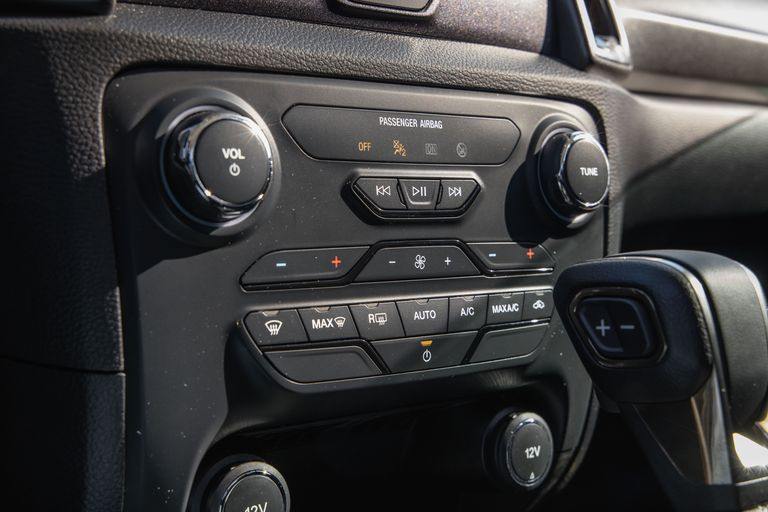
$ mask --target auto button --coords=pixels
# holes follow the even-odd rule
[[[442,333],[446,332],[448,323],[448,298],[438,298],[440,299],[398,301],[397,306],[401,316],[406,335],[411,336],[416,336],[420,335]]]

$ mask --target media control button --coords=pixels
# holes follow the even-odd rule
[[[335,279],[342,277],[349,271],[366,252],[369,247],[353,247],[309,249],[277,251],[264,255],[249,268],[241,279],[242,285],[251,285]]]
[[[299,310],[304,325],[311,341],[321,341],[354,338],[358,336],[358,332],[356,328],[349,309],[347,306],[328,307],[308,308]]]
[[[464,276],[476,275],[480,273],[462,250],[455,246],[447,245],[443,246],[416,246],[383,248],[378,250],[357,277],[355,281],[379,281]]]
[[[415,180],[399,179],[401,189],[405,198],[408,209],[426,209],[428,210],[435,209],[439,184],[439,180]]]
[[[435,334],[447,332],[448,320],[448,298],[437,298],[439,299],[400,301],[396,302],[402,320],[406,335],[411,336],[417,336],[427,334]]]
[[[541,245],[523,245],[512,242],[485,242],[483,243],[470,243],[469,246],[475,254],[490,271],[523,270],[532,269],[552,270],[555,264],[554,260]]]
[[[398,183],[397,179],[385,178],[370,178],[364,177],[357,180],[355,185],[359,191],[375,205],[382,210],[405,210],[406,208],[400,198],[398,191]]]
[[[485,325],[488,300],[487,295],[476,295],[478,296],[456,297],[449,298],[449,322],[448,329],[453,332],[460,331],[476,330]]]
[[[377,375],[381,375],[381,371],[362,348],[354,346],[346,347],[330,347],[266,352],[265,356],[284,376],[292,380],[305,383],[349,379]]]
[[[485,333],[476,348],[470,359],[471,363],[524,356],[530,354],[540,345],[548,326],[544,324],[489,331]]]
[[[491,295],[489,297],[489,301],[487,317],[487,324],[493,324],[515,322],[521,321],[523,316],[523,311],[524,293],[520,292],[518,293],[510,293]]]
[[[250,313],[245,319],[245,326],[258,345],[265,345],[306,342],[308,339],[305,331],[298,313],[294,308],[290,310],[270,311],[263,311]]]
[[[465,180],[441,180],[441,192],[440,199],[437,205],[437,210],[442,210],[459,209],[472,197],[478,184],[473,180],[467,179]]]
[[[386,303],[354,305],[350,307],[359,331],[361,337],[370,340],[375,340],[402,337],[404,333],[400,317],[394,302],[388,302]]]
[[[393,373],[423,370],[460,365],[476,336],[476,332],[464,332],[425,337],[418,337],[374,342],[373,346]]]
[[[554,307],[552,293],[551,289],[546,291],[533,291],[525,292],[525,297],[523,311],[523,320],[528,320],[550,318],[552,315]]]

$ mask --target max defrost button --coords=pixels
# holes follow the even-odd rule
[[[402,337],[404,334],[402,324],[396,307],[394,302],[387,303],[355,305],[350,307],[361,336],[366,339],[373,340]]]
[[[258,345],[306,342],[307,337],[298,314],[296,310],[283,310],[281,311],[269,311],[255,312],[248,315],[245,319],[245,324],[248,330],[255,340]]]
[[[359,191],[375,205],[382,210],[405,210],[406,208],[400,199],[398,191],[398,182],[396,179],[384,178],[359,178],[355,184]]]
[[[426,334],[446,333],[448,322],[448,298],[440,298],[438,299],[402,301],[396,302],[401,316],[406,335],[411,336],[416,336]]]
[[[353,338],[357,337],[358,333],[348,307],[346,306],[336,306],[334,307],[301,309],[299,312],[307,332],[311,341],[320,341]]]

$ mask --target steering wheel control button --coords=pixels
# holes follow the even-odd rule
[[[357,277],[355,281],[379,281],[451,277],[476,275],[480,273],[466,255],[459,247],[447,245],[448,246],[416,246],[383,248],[378,250]]]
[[[433,299],[398,301],[397,305],[404,327],[407,336],[418,336],[428,334],[446,333],[448,325],[448,298]]]
[[[392,372],[397,373],[460,365],[476,336],[476,331],[424,337],[417,337],[374,342],[373,346]]]
[[[400,198],[398,190],[398,180],[390,178],[370,178],[364,177],[358,179],[355,184],[356,188],[372,203],[378,208],[384,210],[405,210],[406,208]]]
[[[419,180],[401,179],[399,181],[406,203],[408,209],[413,209],[417,210],[422,209],[430,210],[435,209],[439,185],[439,180]]]
[[[283,117],[283,122],[292,137],[307,154],[318,159],[403,163],[452,164],[466,165],[475,164],[500,164],[508,160],[520,137],[520,131],[509,119],[416,113],[300,105],[291,108]]]
[[[545,291],[531,291],[525,292],[522,320],[548,319],[552,316],[554,309],[553,295],[550,289]]]
[[[186,216],[200,224],[211,226],[224,224],[244,217],[259,205],[266,193],[277,166],[276,157],[266,130],[251,118],[227,110],[212,108],[190,114],[178,121],[174,130],[169,135],[164,156],[163,176],[168,194],[176,205]]]
[[[369,340],[379,340],[383,339],[396,338],[404,336],[404,331],[397,308],[394,302],[386,302],[388,303],[353,305],[350,308],[362,338]]]
[[[536,486],[543,481],[548,474],[554,458],[554,443],[547,423],[539,416],[531,412],[514,416],[502,433],[500,445],[501,458],[504,462],[508,473],[516,483],[524,487],[529,488]]]
[[[455,332],[462,331],[477,330],[485,325],[486,313],[488,305],[488,298],[485,294],[476,296],[458,297],[453,297],[449,299],[449,311],[448,330]]]
[[[359,336],[348,306],[335,306],[333,307],[322,307],[301,309],[299,312],[305,328],[311,341],[322,341],[355,338]]]
[[[436,208],[439,210],[450,210],[462,208],[469,199],[473,197],[478,186],[474,180],[441,180],[441,187],[440,198]]]
[[[608,194],[610,179],[609,162],[604,150],[598,141],[591,134],[581,131],[562,131],[556,133],[546,140],[540,154],[539,167],[539,181],[541,190],[548,205],[561,218],[572,220],[582,214],[590,212],[601,206]]]
[[[576,314],[594,349],[603,357],[611,359],[640,359],[649,357],[655,352],[657,345],[645,306],[638,300],[626,297],[606,297],[594,296],[583,299],[577,307]]]
[[[307,383],[340,380],[380,375],[382,372],[363,349],[357,346],[347,346],[345,347],[330,347],[310,349],[303,349],[265,352],[265,356],[275,368],[287,378],[297,382]]]
[[[469,247],[489,271],[494,272],[521,270],[529,270],[552,271],[555,265],[555,261],[541,245],[523,245],[512,242],[484,242],[482,243],[470,243]]]
[[[275,468],[268,464],[261,462],[246,462],[230,468],[224,475],[219,484],[209,497],[206,510],[213,510],[221,512],[236,512],[251,511],[288,512],[290,508],[290,497],[285,479]]]
[[[330,248],[278,251],[264,255],[247,270],[241,279],[242,285],[257,285],[273,283],[283,283],[337,279],[345,276],[368,250],[367,246],[356,247]]]
[[[258,345],[266,345],[296,343],[306,342],[308,339],[301,320],[297,311],[293,309],[289,310],[271,311],[263,311],[250,313],[245,319],[245,326]]]
[[[487,313],[487,323],[492,324],[518,322],[522,320],[523,312],[524,293],[521,292],[517,293],[510,293],[490,295]]]
[[[540,344],[547,329],[547,324],[518,327],[485,332],[470,359],[471,363],[525,356],[537,349]]]

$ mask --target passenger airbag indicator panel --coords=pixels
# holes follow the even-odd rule
[[[505,162],[511,155],[520,137],[520,130],[511,120],[503,118],[459,116],[301,105],[296,105],[283,116],[283,122],[288,131],[303,150],[316,159],[404,163],[497,165]]]

